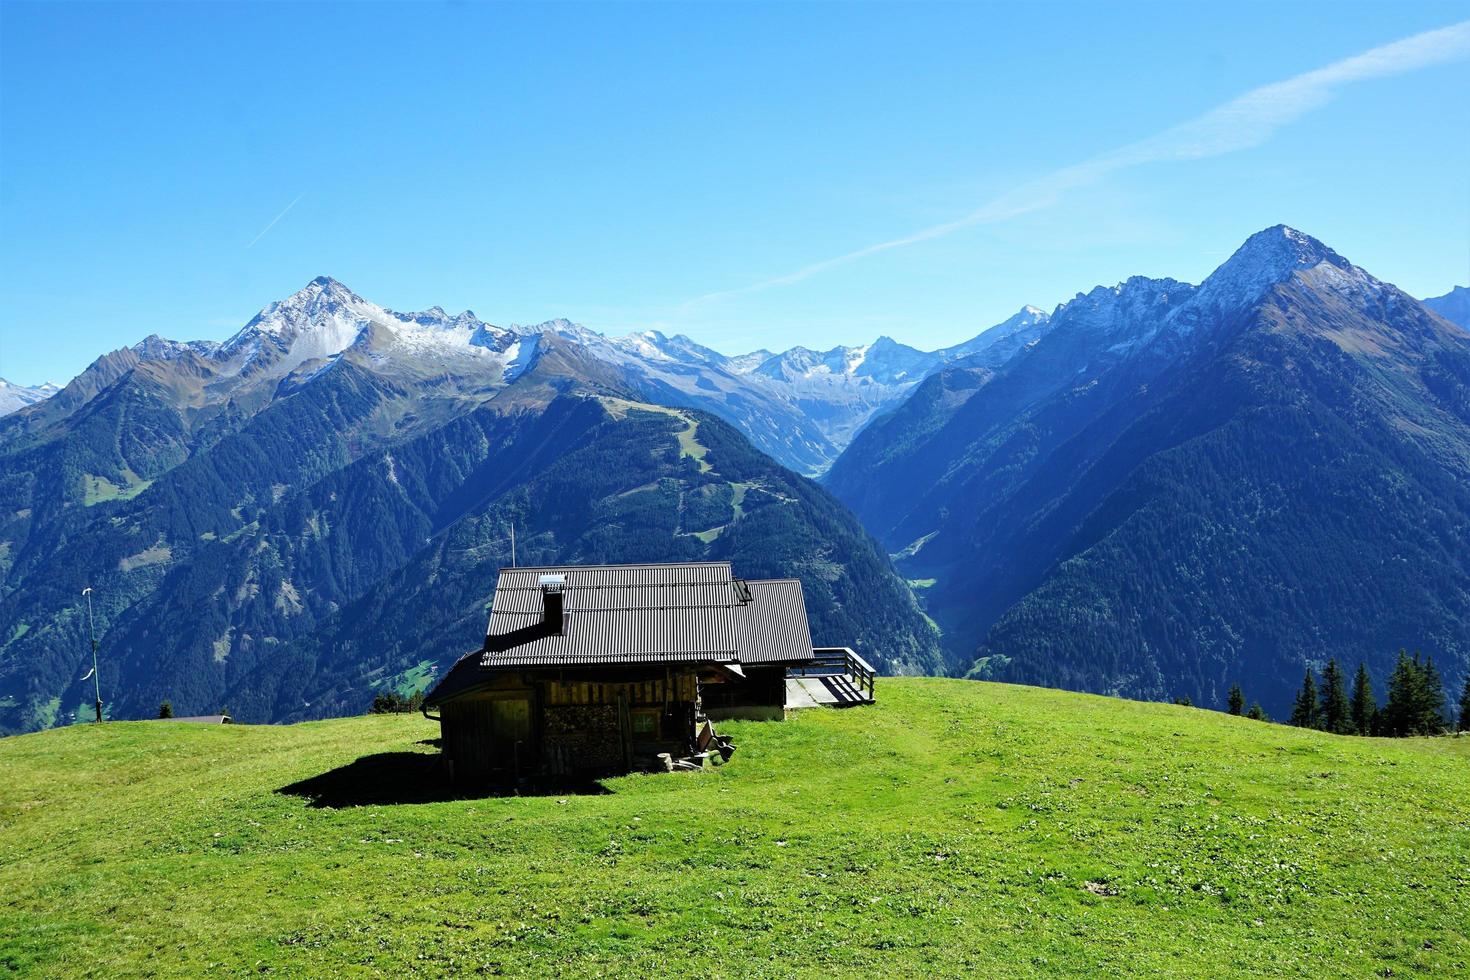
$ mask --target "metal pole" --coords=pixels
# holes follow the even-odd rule
[[[97,660],[98,644],[95,635],[91,595],[92,591],[91,586],[83,589],[83,594],[87,600],[89,637],[93,660],[93,672],[95,700],[96,722],[100,723],[103,719],[102,711],[103,703],[100,697],[100,679],[97,673]]]
[[[510,529],[512,556],[512,568],[516,567],[516,550],[515,527],[514,523],[512,521]]]

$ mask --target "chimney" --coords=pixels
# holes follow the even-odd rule
[[[565,576],[560,574],[542,574],[537,578],[542,597],[543,615],[543,623],[551,635],[560,635],[564,632],[563,625]]]

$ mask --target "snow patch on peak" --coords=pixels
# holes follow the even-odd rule
[[[581,340],[592,337],[603,336],[565,318],[556,318],[536,324],[530,325],[511,324],[508,330],[523,336],[531,336],[547,333],[574,340]]]
[[[181,342],[165,338],[153,333],[130,348],[143,360],[177,360],[191,353],[204,357],[214,354],[220,346],[217,342],[207,341],[197,341]]]
[[[1325,265],[1350,275],[1359,271],[1340,255],[1316,239],[1285,225],[1277,225],[1251,235],[1230,258],[1211,274],[1201,285],[1201,301],[1223,306],[1244,305],[1254,300],[1272,286],[1285,281],[1298,272],[1317,268]]]
[[[1053,316],[1034,306],[1026,305],[1006,320],[984,330],[973,339],[935,353],[946,363],[979,355],[983,355],[983,366],[994,367],[1020,349],[1040,338],[1049,328]]]
[[[286,299],[268,305],[238,332],[220,346],[219,352],[227,357],[244,350],[251,361],[260,353],[262,339],[271,338],[285,355],[284,369],[289,370],[309,359],[334,355],[350,346],[369,322],[387,320],[390,314],[383,308],[365,300],[337,281],[325,276],[319,276]]]
[[[286,299],[268,306],[215,352],[221,359],[235,361],[238,370],[269,370],[272,374],[287,373],[306,362],[333,358],[354,345],[372,349],[375,363],[392,361],[395,350],[412,357],[484,359],[487,355],[501,356],[518,338],[514,332],[483,322],[468,310],[453,316],[437,305],[420,312],[398,313],[366,300],[331,277],[320,276]]]
[[[1178,300],[1188,297],[1196,289],[1190,284],[1167,278],[1162,279],[1134,276],[1112,287],[1097,286],[1087,293],[1078,293],[1074,299],[1059,306],[1049,319],[1061,326],[1113,332],[1152,310],[1161,314]]]
[[[776,356],[772,351],[763,348],[744,354],[735,356],[728,359],[728,366],[736,375],[743,375],[753,373],[764,364]]]
[[[1048,322],[1052,315],[1035,306],[1025,305],[1016,313],[1004,321],[983,331],[980,337],[991,335],[1002,337]]]

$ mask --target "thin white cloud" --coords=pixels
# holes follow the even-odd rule
[[[1201,159],[1255,147],[1267,141],[1276,131],[1329,101],[1340,86],[1409,72],[1470,57],[1470,24],[1469,20],[1382,46],[1283,81],[1259,87],[1180,125],[1084,162],[1054,171],[1021,185],[953,220],[804,266],[792,272],[741,287],[704,294],[684,304],[683,310],[717,299],[750,293],[801,281],[826,270],[876,254],[939,238],[966,227],[999,222],[1053,206],[1069,191],[1095,183],[1118,172],[1147,164]]]
[[[261,230],[251,241],[245,248],[250,249],[273,228],[304,196],[304,192],[294,199]]]

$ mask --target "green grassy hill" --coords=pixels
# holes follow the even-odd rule
[[[876,708],[810,711],[786,723],[727,723],[740,749],[723,770],[607,780],[604,794],[450,800],[431,777],[436,726],[417,716],[375,716],[279,727],[211,727],[143,722],[74,727],[0,741],[0,967],[35,976],[138,975],[618,974],[716,976],[1126,973],[1297,976],[1463,976],[1470,972],[1470,739],[1380,741],[1336,737],[1183,708],[976,682],[883,679]]]

